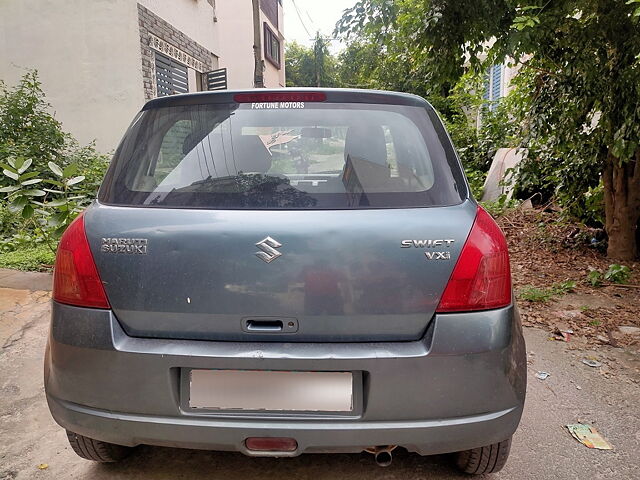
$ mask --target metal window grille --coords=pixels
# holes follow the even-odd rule
[[[212,91],[217,90],[227,90],[227,68],[221,68],[205,73],[206,90]]]
[[[490,110],[494,110],[497,106],[496,102],[502,97],[502,81],[503,65],[492,65],[484,76],[484,86],[483,99],[492,103],[488,106]]]
[[[186,66],[172,59],[155,51],[156,82],[157,90],[157,96],[159,97],[182,93],[189,92],[187,68]]]
[[[492,100],[497,100],[501,97],[502,89],[501,91],[502,71],[502,65],[494,65],[492,68],[492,89],[491,96]]]

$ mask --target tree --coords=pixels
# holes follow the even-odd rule
[[[287,86],[303,86],[334,87],[339,86],[338,76],[336,70],[337,59],[329,52],[327,45],[330,39],[322,36],[318,31],[311,47],[306,47],[301,45],[294,41],[288,44],[285,56],[286,66],[286,80]]]
[[[338,75],[343,86],[353,88],[384,88],[383,74],[380,70],[381,63],[380,60],[383,54],[381,47],[376,43],[361,41],[356,41],[350,43],[338,56]]]
[[[408,73],[446,93],[468,68],[481,72],[489,65],[515,59],[521,66],[521,82],[525,82],[520,119],[526,131],[527,147],[532,146],[530,156],[542,151],[551,152],[559,167],[564,168],[568,181],[581,181],[575,173],[591,175],[588,181],[598,183],[597,171],[603,180],[605,193],[605,227],[609,237],[608,256],[630,260],[638,255],[637,229],[640,216],[640,0],[361,0],[344,14],[336,27],[341,34],[384,44],[390,61],[405,60],[406,64],[417,65]]]

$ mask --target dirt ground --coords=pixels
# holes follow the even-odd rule
[[[544,328],[562,340],[569,338],[569,344],[578,348],[603,344],[640,351],[640,263],[609,260],[592,242],[598,231],[563,221],[559,212],[515,209],[498,219],[509,243],[513,280],[524,325]],[[625,265],[631,269],[631,276],[623,286],[606,282],[601,287],[593,287],[588,280],[589,272],[593,270],[604,272],[614,263]],[[548,289],[564,282],[575,282],[575,287],[565,294],[554,295],[547,301],[527,301],[524,297],[529,288]],[[574,332],[564,337],[561,332]]]
[[[29,289],[46,287],[51,280],[41,274],[19,274],[0,270],[0,480],[47,479],[147,479],[151,480],[200,479],[375,479],[463,479],[452,469],[449,456],[422,457],[404,452],[395,455],[393,464],[386,469],[376,466],[371,455],[304,455],[291,459],[248,458],[240,454],[148,447],[139,447],[132,456],[120,464],[97,464],[80,459],[69,447],[63,430],[54,423],[47,409],[42,383],[42,361],[48,326],[49,292]],[[498,479],[636,479],[640,468],[640,408],[640,355],[631,350],[596,343],[568,343],[549,340],[549,331],[536,328],[525,328],[529,366],[528,393],[523,420],[515,436],[511,456],[504,470],[492,477]],[[579,443],[569,435],[563,425],[580,421],[587,422],[596,427],[614,447],[611,451],[591,450]],[[594,369],[581,362],[587,356],[596,358],[603,366]],[[534,376],[537,371],[547,371],[552,375],[542,382]]]

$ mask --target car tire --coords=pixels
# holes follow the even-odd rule
[[[456,457],[456,466],[463,472],[469,474],[486,474],[500,471],[506,463],[509,455],[511,443],[511,438],[501,442],[486,446],[464,451],[457,452]]]
[[[67,430],[67,437],[72,448],[77,455],[85,459],[104,463],[121,461],[131,453],[132,447],[123,446],[101,441],[86,437]]]

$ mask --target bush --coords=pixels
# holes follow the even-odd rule
[[[49,112],[51,107],[45,100],[45,96],[36,71],[31,71],[22,77],[21,81],[12,89],[7,88],[4,82],[0,81],[0,162],[5,163],[6,158],[11,156],[15,157],[19,156],[32,159],[36,168],[42,168],[50,161],[56,161],[63,153],[70,137],[63,132],[61,123]],[[5,185],[4,181],[0,178],[0,186]]]
[[[16,265],[37,265],[44,242],[51,253],[55,252],[59,236],[70,222],[93,200],[108,164],[107,157],[98,153],[94,145],[80,146],[74,138],[62,130],[62,125],[49,112],[50,106],[46,101],[36,72],[28,72],[12,90],[0,82],[0,214],[0,250],[5,258],[8,252],[31,252],[31,257],[18,255]]]
[[[12,236],[15,232],[20,230],[23,225],[23,221],[19,214],[10,210],[6,204],[6,203],[0,200],[0,239]]]
[[[548,109],[549,104],[557,103],[557,98],[549,96],[550,88],[542,88],[539,82],[539,73],[534,69],[523,68],[513,80],[515,87],[511,112],[519,129],[520,146],[524,149],[524,157],[517,170],[516,185],[516,195],[520,198],[528,198],[536,194],[542,204],[553,200],[565,209],[568,214],[581,220],[591,226],[597,227],[603,224],[604,216],[603,185],[600,177],[601,165],[601,144],[597,133],[599,122],[594,122],[594,117],[589,115],[583,118],[583,128],[563,131],[548,126],[557,124],[557,120]],[[596,105],[592,107],[596,111],[600,108]]]
[[[481,76],[469,73],[463,76],[446,99],[436,99],[436,104],[443,116],[444,121],[464,167],[472,192],[477,199],[481,198],[485,179],[494,157],[498,149],[518,145],[515,136],[518,127],[511,121],[510,111],[513,100],[509,97],[503,98],[498,102],[490,105],[481,97],[484,88]]]

